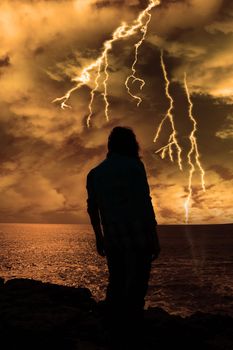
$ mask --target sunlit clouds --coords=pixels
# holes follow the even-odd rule
[[[97,89],[92,108],[91,127],[87,129],[86,122],[89,111],[90,92],[95,86],[94,82],[87,83],[77,92],[73,93],[69,102],[71,109],[61,110],[59,104],[52,104],[53,100],[63,95],[74,86],[72,80],[81,73],[84,68],[100,55],[103,44],[123,21],[132,23],[147,3],[143,1],[94,1],[89,0],[31,1],[4,0],[0,5],[0,87],[0,222],[71,222],[78,223],[89,222],[86,212],[86,173],[105,157],[107,136],[114,125],[126,125],[132,127],[137,135],[141,146],[141,155],[146,167],[158,223],[184,223],[184,201],[188,192],[189,163],[184,162],[182,171],[168,159],[162,159],[155,151],[165,145],[171,131],[168,125],[164,128],[157,145],[153,144],[154,132],[170,106],[164,90],[164,77],[160,62],[160,53],[162,49],[170,84],[170,92],[174,100],[174,113],[177,129],[177,138],[187,160],[191,124],[187,117],[188,104],[183,82],[185,71],[188,78],[188,86],[198,127],[196,134],[201,163],[205,172],[206,192],[201,191],[199,171],[194,172],[192,178],[193,188],[190,206],[190,223],[219,223],[232,222],[233,146],[233,50],[233,6],[230,1],[219,0],[163,1],[151,11],[151,19],[145,41],[141,46],[135,67],[138,76],[146,82],[142,90],[137,82],[130,86],[132,93],[143,100],[139,107],[127,92],[125,82],[131,71],[135,56],[135,43],[140,41],[140,35],[128,38],[114,44],[108,56],[109,62],[108,96],[110,121],[106,122],[102,88]]]

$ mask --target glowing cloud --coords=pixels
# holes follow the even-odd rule
[[[124,22],[113,32],[112,37],[104,42],[102,51],[100,55],[94,62],[83,68],[82,73],[71,80],[78,83],[63,96],[55,99],[53,102],[61,102],[61,109],[68,108],[72,108],[67,103],[74,91],[79,90],[82,86],[94,83],[94,87],[90,91],[90,101],[88,105],[89,113],[87,117],[87,126],[89,127],[91,122],[91,118],[93,114],[93,104],[96,92],[100,89],[101,83],[103,90],[102,94],[105,106],[105,117],[108,122],[110,118],[109,113],[108,85],[109,75],[108,71],[109,61],[109,53],[116,41],[136,35],[138,31],[142,34],[140,40],[138,40],[134,46],[135,48],[134,60],[131,69],[131,74],[125,79],[125,84],[128,94],[137,101],[137,107],[142,101],[141,97],[133,94],[129,84],[134,84],[136,81],[140,83],[140,90],[145,85],[145,81],[137,76],[136,65],[138,61],[139,49],[145,40],[151,18],[151,10],[160,4],[160,0],[150,0],[146,9],[140,12],[136,20],[130,25]],[[177,137],[177,132],[175,120],[173,113],[174,105],[174,101],[170,91],[170,83],[163,55],[163,50],[161,50],[160,57],[160,62],[165,83],[165,94],[169,102],[169,106],[166,113],[158,127],[154,139],[154,144],[158,141],[164,125],[168,119],[171,127],[171,131],[166,145],[155,151],[160,154],[163,160],[168,154],[171,161],[174,162],[174,150],[176,150],[176,156],[179,169],[183,171],[183,165],[182,150]],[[197,128],[197,123],[193,115],[193,107],[187,83],[186,72],[184,75],[184,86],[189,106],[188,111],[189,118],[192,123],[192,130],[189,136],[190,144],[191,145],[187,155],[189,167],[188,194],[184,204],[185,212],[185,222],[188,223],[190,202],[192,195],[192,184],[193,174],[197,167],[201,174],[201,186],[205,192],[205,184],[204,177],[205,173],[200,162],[200,155],[198,149],[196,134]],[[195,157],[195,162],[192,161]]]
[[[125,84],[129,94],[136,99],[138,99],[140,105],[141,98],[132,94],[128,85],[130,79],[133,79],[133,83],[137,80],[141,82],[141,89],[145,83],[142,79],[136,77],[136,73],[135,66],[137,62],[138,54],[138,50],[145,38],[151,17],[150,10],[161,3],[159,0],[150,0],[146,9],[140,12],[137,18],[132,25],[129,25],[124,22],[112,33],[112,38],[104,42],[102,53],[93,63],[83,69],[80,76],[75,77],[73,80],[78,84],[72,88],[63,96],[54,100],[53,102],[60,101],[62,110],[67,107],[72,108],[67,103],[72,93],[93,80],[95,87],[91,91],[91,98],[88,106],[89,110],[89,114],[87,118],[87,125],[89,128],[93,111],[92,107],[96,91],[99,89],[100,85],[99,81],[102,71],[104,76],[103,83],[103,91],[102,95],[105,103],[105,113],[106,121],[109,121],[109,112],[108,89],[107,83],[109,78],[108,69],[109,62],[108,57],[109,52],[112,48],[113,43],[119,40],[130,37],[136,34],[139,29],[142,33],[142,39],[135,44],[135,59],[132,66],[132,73],[126,80]],[[95,77],[94,80],[91,76],[92,72]]]

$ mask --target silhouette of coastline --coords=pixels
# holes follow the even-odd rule
[[[103,304],[94,300],[89,289],[62,286],[29,279],[14,279],[6,281],[0,278],[0,319],[1,349],[64,349],[69,350],[108,349],[107,334],[103,320]],[[217,314],[206,314],[199,312],[185,318],[169,314],[160,308],[150,308],[145,310],[145,314],[142,350],[175,348],[182,349],[229,350],[233,348],[233,320],[230,316]]]

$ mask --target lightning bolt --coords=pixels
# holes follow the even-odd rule
[[[61,97],[54,99],[53,102],[60,102],[61,109],[71,108],[68,102],[72,94],[81,88],[85,85],[94,85],[90,92],[90,100],[88,106],[89,111],[86,122],[89,128],[93,114],[93,105],[96,94],[100,89],[102,84],[102,95],[105,107],[104,110],[106,121],[110,120],[109,110],[110,104],[108,94],[108,85],[109,75],[108,71],[109,63],[109,53],[112,49],[113,45],[116,41],[128,38],[140,32],[141,36],[134,46],[134,60],[131,67],[131,74],[125,79],[125,86],[129,95],[137,101],[137,107],[142,101],[141,97],[136,95],[131,91],[130,84],[132,85],[136,82],[139,82],[141,91],[146,82],[137,76],[136,66],[138,61],[139,49],[145,40],[147,33],[149,24],[151,20],[151,10],[160,4],[160,0],[149,0],[148,6],[144,10],[140,12],[138,16],[131,25],[124,22],[112,33],[111,38],[105,41],[100,54],[95,61],[83,68],[80,74],[72,79],[76,84]],[[160,123],[158,127],[153,141],[156,143],[162,131],[163,126],[167,120],[170,121],[171,131],[166,145],[157,150],[156,153],[160,153],[162,160],[168,155],[171,161],[174,162],[174,150],[176,150],[176,156],[179,169],[182,170],[182,149],[178,141],[173,112],[174,106],[174,101],[170,91],[170,83],[163,55],[163,50],[161,50],[160,57],[160,62],[165,83],[165,93],[169,103],[167,111]],[[184,75],[184,87],[189,105],[188,114],[189,118],[192,123],[192,130],[189,136],[190,144],[190,148],[187,157],[189,166],[188,195],[184,203],[185,213],[185,220],[188,224],[189,214],[189,209],[193,191],[192,185],[193,174],[197,167],[200,171],[202,188],[205,192],[205,181],[204,179],[205,173],[200,161],[200,155],[198,149],[196,134],[197,130],[197,123],[193,114],[193,105],[187,83],[186,72]]]
[[[161,2],[157,1],[150,1],[149,5],[148,6],[140,15],[137,20],[137,21],[141,28],[140,31],[142,32],[142,36],[140,40],[134,45],[135,47],[135,51],[134,60],[131,69],[132,73],[127,78],[125,82],[125,85],[128,92],[130,96],[132,96],[134,99],[138,100],[137,105],[138,107],[142,101],[142,99],[138,96],[134,95],[131,91],[129,85],[129,84],[132,79],[132,84],[134,84],[137,80],[140,84],[140,89],[141,91],[144,85],[145,85],[145,81],[142,79],[136,76],[136,69],[135,67],[137,63],[138,59],[138,55],[139,49],[142,44],[145,40],[146,34],[147,34],[148,26],[151,20],[151,14],[150,12],[153,7],[157,6]],[[143,21],[144,17],[147,17],[147,19],[144,25],[143,26]]]
[[[133,97],[137,99],[140,105],[141,98],[133,95],[130,90],[128,84],[131,78],[134,83],[137,79],[141,84],[141,90],[145,82],[141,79],[136,77],[136,71],[135,66],[137,62],[139,48],[145,39],[149,22],[151,18],[150,10],[160,4],[160,0],[150,0],[146,9],[140,12],[137,18],[132,25],[129,25],[124,22],[114,31],[111,38],[104,42],[102,52],[96,60],[82,70],[80,75],[71,80],[78,83],[63,96],[55,99],[52,102],[61,102],[61,109],[72,108],[67,103],[70,98],[72,93],[91,82],[91,80],[94,81],[94,87],[91,91],[90,101],[88,106],[89,112],[87,119],[87,125],[89,128],[93,111],[93,104],[96,93],[101,85],[99,81],[103,71],[104,77],[102,84],[103,86],[103,92],[102,94],[105,105],[105,115],[106,121],[109,121],[109,111],[108,88],[108,81],[109,77],[108,70],[109,62],[108,57],[110,49],[111,50],[114,43],[119,40],[130,37],[136,34],[139,29],[142,33],[142,39],[135,44],[135,59],[132,66],[132,73],[126,80],[125,84],[129,94]],[[94,80],[92,77],[94,75]]]
[[[160,58],[161,66],[165,83],[165,92],[167,97],[169,101],[169,106],[166,114],[163,118],[158,127],[153,141],[156,143],[160,135],[163,125],[167,119],[171,122],[170,123],[172,131],[169,137],[168,143],[164,146],[157,150],[156,153],[161,153],[161,157],[164,158],[166,154],[167,151],[172,162],[174,161],[173,152],[173,147],[175,146],[177,153],[177,160],[180,170],[182,170],[182,158],[181,156],[182,150],[178,142],[177,137],[177,133],[175,128],[174,117],[172,113],[172,111],[174,107],[174,101],[169,91],[170,85],[170,81],[169,81],[167,72],[165,64],[163,57],[163,50],[161,50]]]
[[[189,192],[184,204],[185,212],[185,219],[186,223],[188,223],[189,217],[189,211],[190,203],[192,195],[192,182],[193,174],[197,167],[199,169],[201,177],[201,185],[204,192],[205,190],[205,178],[204,180],[205,173],[200,161],[200,156],[198,148],[196,135],[197,129],[197,123],[194,116],[193,115],[193,105],[188,87],[187,82],[187,77],[185,72],[184,75],[184,86],[189,106],[188,113],[189,119],[191,120],[193,127],[191,132],[189,136],[189,138],[191,146],[187,156],[188,158],[188,163],[190,167],[189,173],[188,190]],[[195,159],[195,163],[194,165],[192,158],[194,157]],[[195,166],[196,163],[196,167]]]
[[[205,190],[205,178],[204,180],[205,173],[200,161],[200,155],[199,153],[196,135],[197,129],[197,123],[193,114],[193,105],[187,83],[187,77],[185,72],[184,74],[184,87],[188,102],[188,116],[192,124],[192,129],[189,135],[190,144],[190,148],[187,156],[188,160],[189,167],[188,190],[188,195],[186,199],[184,204],[185,214],[185,222],[188,223],[189,217],[189,209],[192,196],[193,192],[192,184],[193,174],[198,167],[201,177],[201,185],[204,192]],[[169,106],[166,114],[163,118],[158,127],[154,139],[155,143],[158,139],[162,130],[163,126],[167,119],[170,121],[172,131],[169,137],[167,144],[155,152],[160,154],[163,160],[168,152],[171,161],[174,161],[173,154],[173,147],[176,146],[177,155],[177,159],[180,170],[182,170],[182,156],[181,158],[182,150],[177,139],[177,133],[175,127],[174,118],[172,112],[174,105],[174,101],[169,91],[170,86],[170,82],[168,78],[166,67],[163,56],[163,51],[161,50],[160,60],[164,78],[165,82],[165,93],[169,101]],[[193,158],[196,160],[193,162]]]

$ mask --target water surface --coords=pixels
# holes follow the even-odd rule
[[[171,313],[185,316],[199,310],[204,312],[233,314],[233,242],[232,225],[207,225],[205,226],[159,226],[159,235],[162,251],[159,259],[153,263],[149,288],[146,300],[146,306],[159,306]],[[17,278],[29,278],[71,286],[84,286],[90,289],[97,300],[104,298],[108,275],[105,259],[100,257],[96,254],[94,236],[90,225],[35,224],[0,224],[0,276],[6,279]]]

